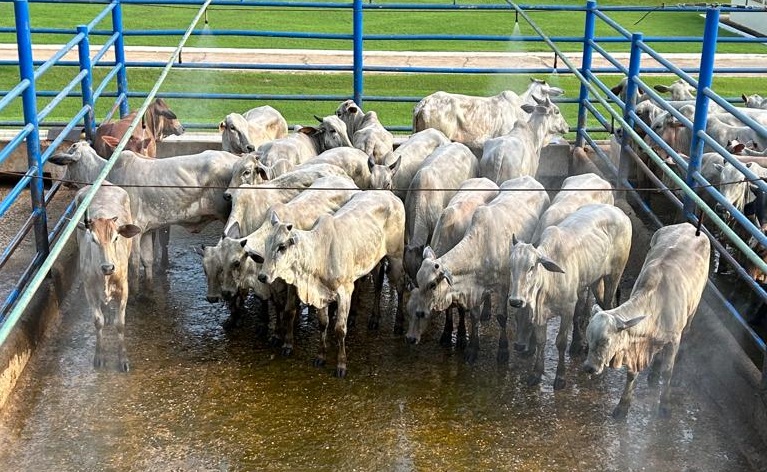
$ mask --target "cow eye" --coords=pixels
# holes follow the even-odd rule
[[[249,170],[245,170],[243,173],[244,176],[249,176],[251,173],[251,171]]]
[[[235,269],[240,267],[240,262],[239,260],[235,260],[232,264],[232,267],[235,268]]]
[[[287,246],[284,244],[279,244],[277,248],[278,252],[282,253],[283,252],[286,250]]]
[[[429,285],[429,289],[432,290],[436,289],[437,285],[437,282],[435,281],[431,281]]]

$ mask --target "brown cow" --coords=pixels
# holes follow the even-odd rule
[[[143,156],[154,158],[156,154],[156,142],[170,135],[180,135],[184,133],[184,128],[164,101],[158,98],[154,100],[147,109],[140,126],[135,128],[125,148]],[[108,159],[112,154],[117,144],[122,138],[136,115],[135,111],[116,122],[111,122],[102,123],[96,130],[93,146],[99,156]]]

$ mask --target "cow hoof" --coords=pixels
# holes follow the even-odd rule
[[[319,368],[324,367],[326,363],[325,359],[321,358],[315,358],[313,361],[313,366]]]
[[[566,380],[563,378],[556,378],[553,385],[554,390],[562,390],[566,385]]]
[[[379,328],[379,321],[376,319],[370,319],[368,322],[368,329],[371,330],[378,330]]]
[[[470,350],[465,353],[464,358],[465,362],[469,364],[473,364],[475,363],[477,358],[477,354],[476,350]]]
[[[661,418],[670,418],[671,414],[671,410],[669,406],[665,405],[659,405],[658,412],[658,416]]]
[[[541,375],[531,374],[527,377],[526,382],[527,386],[531,387],[534,386],[538,385],[541,381]]]
[[[106,361],[104,356],[100,354],[99,354],[94,357],[93,364],[94,368],[102,368],[106,365]]]
[[[281,351],[281,355],[284,357],[288,357],[292,355],[293,350],[292,346],[283,346]]]
[[[623,406],[619,404],[613,411],[612,413],[612,417],[617,420],[622,420],[626,419],[628,411],[628,407],[623,407]]]
[[[452,344],[452,334],[447,333],[443,333],[440,338],[439,342],[441,346],[446,347],[450,347]]]
[[[338,366],[335,372],[335,376],[339,378],[345,378],[346,374],[347,373],[345,368],[339,367]]]
[[[500,363],[507,363],[509,359],[509,353],[508,349],[504,350],[499,350],[497,354],[497,362]]]

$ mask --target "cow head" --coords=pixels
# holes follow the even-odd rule
[[[347,133],[347,126],[341,119],[334,115],[330,115],[323,118],[315,117],[320,123],[317,127],[303,127],[298,131],[311,137],[315,142],[319,151],[321,152],[338,147],[353,147]]]
[[[370,189],[377,189],[392,190],[393,186],[393,180],[394,176],[399,169],[401,162],[401,155],[396,160],[396,161],[390,164],[378,165],[372,157],[368,160],[368,165],[371,175],[370,179],[371,185]],[[384,162],[387,160],[385,155]]]
[[[537,104],[534,106],[526,104],[522,105],[522,109],[526,112],[531,114],[528,121],[532,130],[538,135],[538,141],[541,146],[545,144],[553,138],[557,136],[561,136],[569,132],[569,127],[566,121],[562,115],[558,106],[551,101],[548,97],[540,98],[533,94],[532,97]]]
[[[746,107],[751,108],[760,108],[764,109],[767,104],[766,99],[757,94],[748,95],[742,94],[741,97]]]
[[[272,226],[265,240],[265,247],[263,256],[259,255],[251,255],[254,261],[262,264],[261,271],[259,272],[258,279],[261,283],[272,283],[276,278],[280,278],[289,284],[295,284],[293,273],[290,269],[296,244],[298,243],[299,239],[294,230],[292,224],[281,222],[276,212],[271,212],[270,221]],[[324,217],[331,217],[327,215]]]
[[[224,300],[232,300],[240,292],[241,288],[242,272],[252,264],[256,264],[249,258],[244,246],[248,243],[246,238],[239,239],[227,238],[220,240],[221,252],[221,293]]]
[[[202,255],[202,260],[203,268],[207,281],[207,293],[206,298],[208,302],[213,303],[219,302],[222,296],[221,290],[222,268],[222,262],[221,258],[222,252],[222,239],[214,246],[202,246],[194,249],[196,253]]]
[[[74,185],[85,185],[93,181],[97,178],[106,162],[96,152],[87,142],[81,141],[71,145],[67,151],[54,153],[48,160],[52,164],[67,166],[65,177]]]
[[[564,90],[561,88],[549,85],[545,80],[533,78],[530,78],[531,81],[526,92],[528,96],[532,96],[536,95],[540,97],[552,97],[559,96],[564,94]]]
[[[157,141],[162,141],[163,138],[172,135],[180,135],[184,133],[185,129],[178,119],[176,115],[161,98],[157,98],[152,102],[148,108],[145,116],[146,124],[151,130],[154,137]]]
[[[419,342],[421,336],[428,326],[433,311],[444,311],[452,304],[453,300],[449,287],[453,285],[453,277],[449,269],[442,264],[430,247],[426,246],[423,252],[423,261],[416,277],[417,286],[412,292],[407,304],[407,310],[410,315],[410,323],[406,338],[409,343],[414,344]]]
[[[511,243],[509,264],[510,276],[507,304],[509,310],[515,313],[518,328],[515,349],[522,351],[527,349],[527,344],[530,338],[530,328],[541,321],[532,318],[536,313],[536,302],[538,295],[544,284],[545,279],[550,272],[565,273],[559,265],[531,244],[519,242],[514,235]],[[546,231],[552,231],[551,227]]]
[[[257,179],[257,172],[259,152],[247,154],[238,160],[234,165],[232,169],[232,177],[228,186],[230,189],[239,187],[242,185],[252,185]]]
[[[249,124],[243,115],[236,113],[231,113],[225,117],[223,121],[219,123],[219,130],[222,134],[222,150],[236,154],[243,154],[256,151],[256,146],[250,142],[248,131]]]
[[[670,98],[675,101],[694,100],[697,90],[684,80],[682,79],[678,79],[668,86],[660,84],[654,86],[655,90],[662,93],[670,93]]]
[[[641,322],[646,316],[639,316],[626,321],[622,320],[610,313],[602,311],[598,305],[594,305],[591,318],[586,331],[586,337],[588,344],[588,355],[583,367],[586,372],[590,374],[599,375],[610,363],[621,348],[620,337],[625,331]]]
[[[131,238],[142,231],[135,225],[131,224],[117,225],[118,217],[109,218],[86,219],[78,225],[79,230],[85,231],[83,237],[79,240],[81,245],[88,245],[80,248],[81,253],[88,254],[88,267],[104,276],[112,276],[117,272],[118,276],[127,277],[127,266],[128,252],[123,246],[123,253],[119,254],[121,249],[117,244],[119,238]]]

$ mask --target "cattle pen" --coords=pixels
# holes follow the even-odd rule
[[[733,115],[759,139],[767,140],[765,124],[735,105],[742,97],[716,93],[716,77],[767,77],[764,36],[722,33],[727,13],[767,15],[765,8],[697,4],[640,6],[612,5],[524,5],[511,2],[406,4],[356,0],[350,3],[215,0],[13,0],[14,21],[0,24],[0,33],[16,39],[17,60],[0,59],[0,68],[21,76],[0,93],[3,138],[0,170],[11,183],[0,206],[4,247],[0,262],[3,302],[0,312],[0,460],[6,470],[424,470],[436,469],[541,470],[764,470],[767,465],[767,354],[764,286],[753,278],[754,270],[767,273],[762,250],[767,246],[763,230],[701,173],[704,150],[718,153],[756,193],[767,192],[765,179],[708,132],[709,108],[718,107]],[[131,373],[93,369],[90,359],[94,337],[76,274],[74,234],[92,198],[129,141],[127,132],[79,206],[60,169],[47,160],[81,136],[92,141],[98,123],[129,114],[131,101],[141,106],[130,130],[143,126],[141,115],[157,96],[204,109],[207,102],[230,103],[230,111],[261,104],[310,103],[315,107],[351,99],[361,106],[411,107],[426,95],[400,96],[368,91],[381,75],[391,81],[438,75],[494,78],[494,92],[536,76],[554,83],[567,77],[575,82],[578,94],[555,98],[564,111],[571,110],[570,143],[553,143],[544,150],[540,179],[553,195],[567,175],[594,171],[611,181],[621,208],[633,219],[635,248],[621,288],[630,291],[653,231],[680,218],[700,226],[716,250],[722,271],[712,271],[682,359],[679,390],[672,419],[657,418],[653,410],[657,390],[639,386],[636,407],[625,424],[611,420],[608,408],[620,394],[622,378],[616,372],[593,379],[580,372],[580,360],[569,359],[567,389],[554,392],[550,381],[528,388],[522,381],[530,360],[516,355],[507,363],[497,363],[491,339],[499,327],[488,321],[479,360],[465,366],[458,346],[443,348],[434,341],[413,347],[392,332],[393,316],[376,331],[362,329],[372,302],[372,287],[363,288],[361,319],[350,330],[348,344],[354,358],[348,379],[337,379],[311,365],[311,346],[317,334],[316,320],[305,309],[297,325],[296,350],[286,359],[256,333],[256,322],[247,316],[235,330],[221,327],[229,309],[206,302],[201,263],[190,247],[215,243],[223,228],[215,222],[197,235],[173,228],[170,266],[151,291],[131,295],[126,339],[134,361]],[[175,72],[333,74],[346,77],[346,88],[338,93],[315,89],[275,93],[207,91],[211,83],[166,85],[168,76]],[[333,41],[348,46],[338,63],[263,61],[255,51],[228,58],[187,46],[189,39],[228,37],[276,40]],[[504,15],[506,34],[431,33],[397,34],[366,31],[368,14],[402,11],[410,15],[483,13]],[[493,65],[397,61],[402,55],[378,64],[365,44],[439,42],[508,44]],[[213,29],[215,8],[244,12],[274,9],[322,15],[344,14],[350,31],[316,32],[300,24],[271,28]],[[645,35],[613,18],[630,13],[641,15],[700,14],[700,34],[693,36]],[[690,149],[674,149],[636,112],[639,94],[649,96],[691,133]],[[160,143],[158,155],[171,156],[220,148],[215,119],[184,123],[194,136]],[[128,8],[185,8],[191,21],[186,29],[127,29]],[[34,4],[62,7],[82,5],[97,13],[74,30],[49,26],[34,17]],[[675,108],[651,84],[660,77],[678,79],[694,88],[692,117]],[[545,14],[579,15],[583,35],[553,35],[536,21]],[[174,48],[141,56],[131,40],[181,37]],[[543,46],[553,63],[512,62],[527,43]],[[677,64],[675,55],[657,51],[671,44],[699,44],[691,63]],[[753,58],[751,66],[727,60],[717,49],[734,45],[744,47]],[[33,37],[65,38],[66,44],[44,59]],[[132,89],[131,75],[155,71],[149,90]],[[57,68],[75,72],[64,84],[43,79]],[[397,121],[386,128],[403,136],[413,130],[411,124]],[[383,297],[389,314],[396,304],[390,287]],[[622,93],[612,89],[622,78],[628,79]]]

